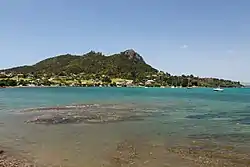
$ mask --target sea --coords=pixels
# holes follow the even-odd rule
[[[219,166],[226,162],[225,166],[250,166],[250,88],[227,88],[222,92],[215,92],[210,88],[195,88],[191,89],[179,88],[111,88],[105,87],[97,88],[64,87],[52,88],[8,88],[0,89],[0,146],[29,158],[38,166],[87,167],[118,167],[122,166],[147,167],[178,167],[209,166]],[[64,120],[63,116],[71,118]]]

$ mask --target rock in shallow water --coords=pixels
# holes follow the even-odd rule
[[[200,141],[183,143],[184,145],[176,143],[175,145],[160,143],[156,145],[149,140],[137,139],[133,139],[131,140],[125,140],[118,143],[116,149],[109,152],[107,158],[107,167],[122,167],[126,166],[137,167],[153,167],[157,166],[182,167],[232,167],[250,167],[250,154],[239,151],[237,151],[230,147],[225,147],[224,145],[220,145],[213,143],[205,141]]]
[[[0,155],[4,153],[4,151],[2,150],[0,150]]]
[[[14,155],[10,153],[3,150],[0,150],[0,167],[36,167],[34,166],[38,167],[38,166],[23,157],[16,155],[16,154]]]

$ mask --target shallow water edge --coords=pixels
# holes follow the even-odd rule
[[[139,167],[167,166],[177,167],[182,166],[192,167],[199,166],[230,166],[249,166],[250,138],[250,128],[248,123],[250,98],[250,92],[232,90],[221,93],[216,93],[205,90],[181,90],[149,89],[106,89],[52,88],[30,89],[8,90],[0,91],[0,144],[2,148],[1,161],[2,165],[6,157],[14,157],[14,161],[22,157],[29,163],[39,166],[62,166],[69,167],[88,166],[95,167],[104,166],[108,167],[131,166]]]

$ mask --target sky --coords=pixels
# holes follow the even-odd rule
[[[133,49],[139,53],[145,60],[149,64],[156,68],[175,75],[187,74],[191,74],[202,77],[216,77],[246,82],[250,82],[250,0],[244,0],[145,0],[41,0],[0,0],[0,69],[23,65],[30,65],[46,58],[66,53],[77,54],[83,54],[92,50],[102,52],[109,55],[129,49]]]

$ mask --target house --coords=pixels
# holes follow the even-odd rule
[[[150,85],[154,83],[156,81],[152,80],[148,80],[144,83],[147,85]]]

